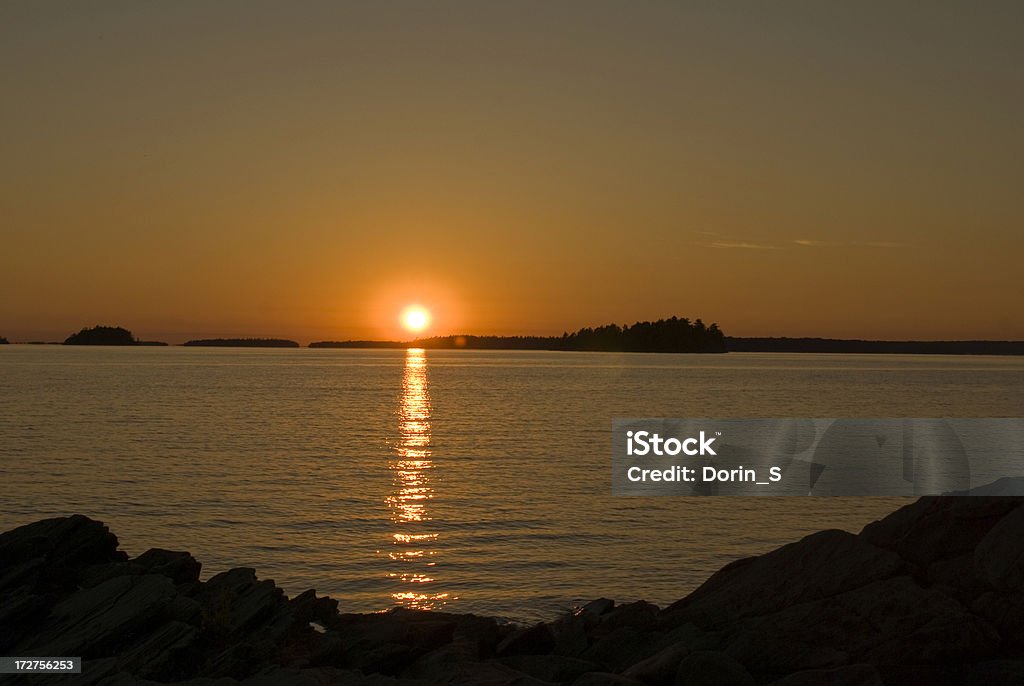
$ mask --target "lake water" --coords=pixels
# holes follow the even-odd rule
[[[598,595],[666,604],[684,596],[727,561],[762,552],[826,527],[856,531],[908,501],[878,498],[615,498],[610,489],[610,430],[613,417],[1019,417],[1024,403],[1024,358],[770,354],[686,355],[478,351],[111,348],[9,345],[0,349],[0,530],[46,517],[80,512],[108,523],[132,556],[152,547],[189,550],[204,564],[204,578],[234,566],[252,566],[293,595],[309,587],[336,597],[345,611],[374,611],[399,604],[487,614],[520,620],[546,618]]]

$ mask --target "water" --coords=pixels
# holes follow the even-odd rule
[[[345,611],[375,611],[399,604],[480,613],[520,620],[547,618],[598,595],[666,604],[683,596],[721,566],[830,526],[855,531],[907,501],[889,498],[615,498],[610,495],[610,419],[625,416],[783,417],[1019,416],[1024,398],[1024,359],[999,357],[883,356],[774,354],[676,355],[478,351],[254,350],[163,348],[87,348],[0,345],[0,526],[3,530],[44,517],[80,512],[107,522],[132,556],[154,546],[191,551],[204,565],[204,577],[235,566],[252,566],[293,594],[311,587],[338,598]]]

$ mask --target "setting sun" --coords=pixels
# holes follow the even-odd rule
[[[423,307],[416,305],[411,305],[404,309],[401,315],[401,321],[404,328],[413,333],[418,333],[424,331],[430,323],[431,319],[430,313]]]

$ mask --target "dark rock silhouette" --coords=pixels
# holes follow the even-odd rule
[[[254,347],[277,348],[296,348],[300,347],[299,343],[295,341],[285,339],[267,338],[219,338],[217,339],[199,339],[187,341],[182,345],[192,347]]]
[[[0,344],[9,344],[9,341],[5,337],[1,336],[0,337]]]
[[[199,582],[200,564],[187,553],[153,549],[131,560],[117,549],[117,539],[104,525],[80,515],[40,521],[0,535],[0,655],[84,657],[81,683],[108,686],[177,682],[200,684],[420,684],[573,685],[774,684],[1024,684],[1024,499],[1015,497],[923,498],[864,529],[859,535],[825,530],[761,556],[739,560],[724,567],[690,595],[662,610],[642,601],[619,605],[602,598],[556,620],[520,628],[475,615],[397,609],[377,614],[338,614],[338,602],[309,590],[289,600],[271,581],[260,581],[252,569],[238,568]],[[62,683],[66,677],[13,677],[11,683]]]

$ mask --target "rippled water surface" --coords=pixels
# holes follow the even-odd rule
[[[717,356],[485,351],[134,349],[0,345],[0,529],[48,516],[81,512],[108,522],[132,556],[154,546],[189,550],[204,563],[204,577],[233,566],[253,566],[293,594],[312,587],[336,597],[347,611],[371,611],[399,604],[489,614],[518,619],[548,618],[580,601],[603,595],[666,604],[686,594],[723,564],[830,526],[855,531],[904,503],[899,499],[759,498],[615,498],[610,495],[610,427],[613,416],[786,417],[1019,416],[1024,402],[1024,359],[985,357],[730,354]]]

